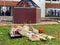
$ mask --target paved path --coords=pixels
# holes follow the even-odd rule
[[[51,21],[44,21],[46,22],[41,22],[37,24],[60,24],[57,22],[53,22],[55,21],[49,22]],[[1,22],[0,21],[0,26],[9,25],[13,25],[12,23],[6,22],[8,23],[4,22],[5,23]]]
[[[50,22],[46,21],[48,22],[40,22],[40,24],[58,24],[58,22],[52,22],[48,21]]]
[[[39,23],[36,24],[59,24],[56,20],[49,18],[41,18],[41,22]],[[16,25],[10,22],[0,22],[0,26],[9,25]],[[35,25],[34,23],[33,25]],[[20,25],[21,25],[21,24],[20,23]]]

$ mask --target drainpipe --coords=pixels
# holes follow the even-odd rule
[[[4,8],[5,6],[5,0],[4,1]],[[5,12],[4,15],[5,17]]]
[[[5,5],[5,0],[4,1],[4,7]]]
[[[6,23],[5,13],[4,11],[4,13],[3,19]],[[6,7],[5,5],[6,1],[5,3],[6,0],[4,0],[4,6],[2,7]]]
[[[52,0],[50,2],[52,5]]]
[[[60,2],[60,0],[59,0],[59,4]]]

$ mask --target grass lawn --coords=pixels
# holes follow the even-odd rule
[[[49,35],[51,35],[57,38],[54,40],[48,40],[45,42],[40,40],[40,41],[33,42],[29,40],[27,40],[29,39],[25,37],[21,38],[11,39],[8,34],[11,27],[9,26],[4,26],[0,27],[0,45],[60,45],[60,24],[55,24],[51,25],[35,25],[37,26],[33,25],[33,26],[38,29],[38,27],[42,26],[41,27],[43,28],[44,32],[45,33]]]

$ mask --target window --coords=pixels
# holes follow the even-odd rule
[[[5,6],[0,6],[0,16],[11,16],[11,7]]]
[[[54,1],[60,1],[58,0],[51,0]]]
[[[46,16],[49,17],[60,17],[60,9],[59,9],[50,8],[46,9]]]
[[[45,0],[48,1],[60,1],[58,0]]]

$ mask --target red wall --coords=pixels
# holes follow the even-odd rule
[[[19,24],[30,23],[39,23],[40,21],[40,9],[34,8],[14,8],[13,12],[14,22],[15,23]]]
[[[16,1],[6,1],[5,5],[8,6],[16,6],[18,2]],[[4,1],[0,1],[0,6],[4,6]]]
[[[46,3],[46,8],[60,8],[60,3]]]

